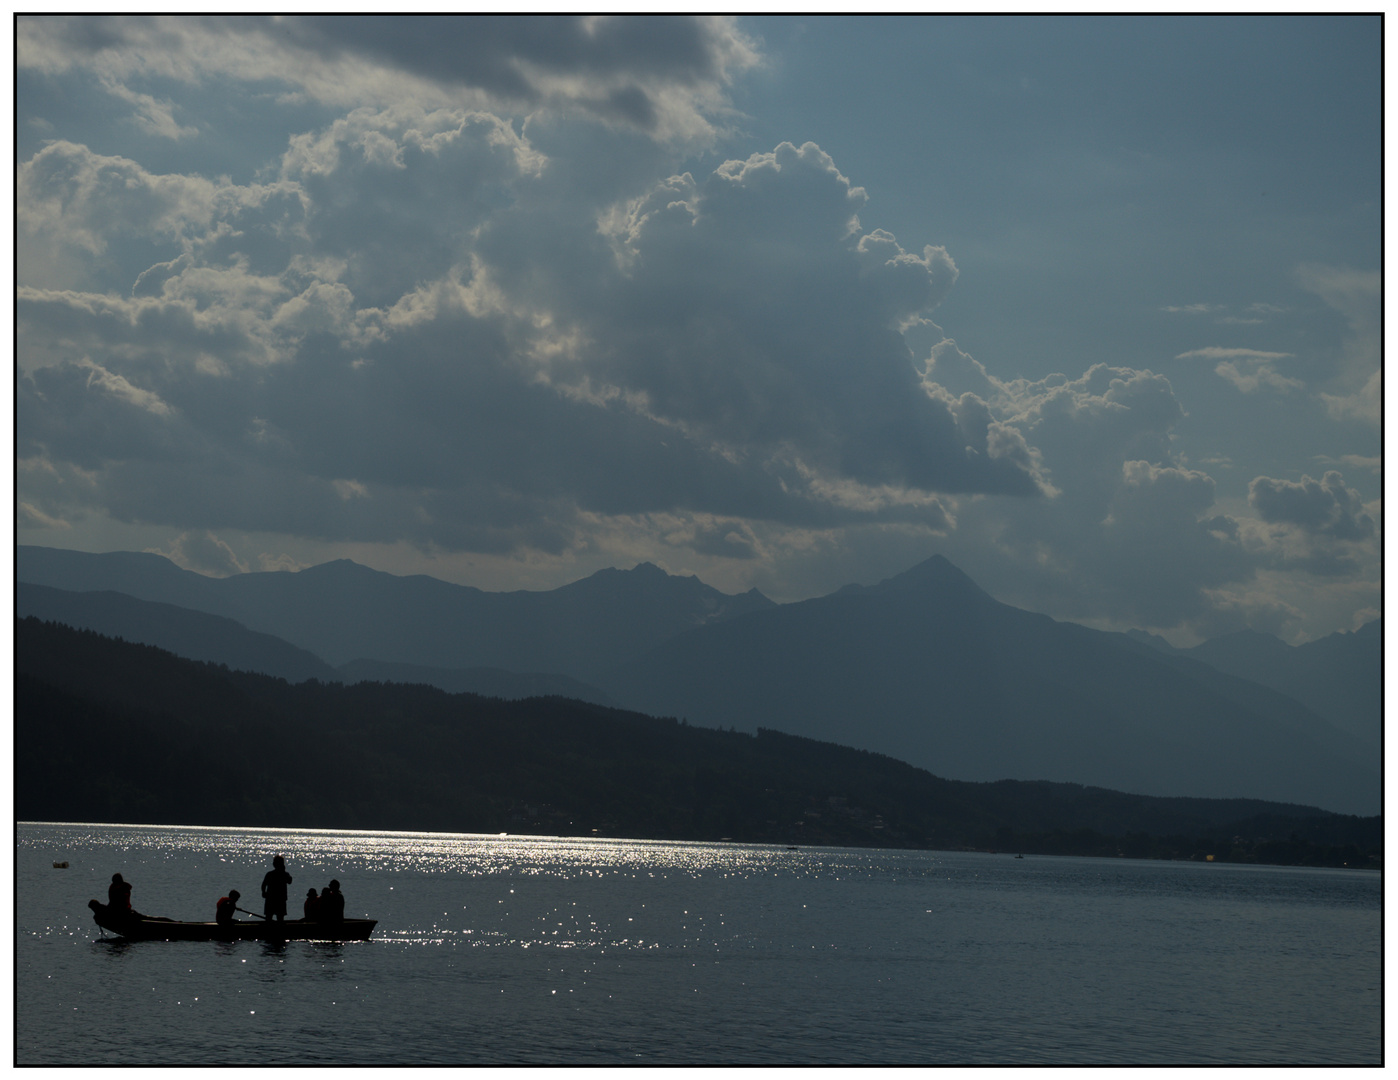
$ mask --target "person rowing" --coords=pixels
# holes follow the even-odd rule
[[[234,914],[238,910],[237,902],[240,898],[240,893],[236,890],[230,890],[228,894],[218,900],[216,910],[216,922],[223,926],[233,925],[235,921]]]

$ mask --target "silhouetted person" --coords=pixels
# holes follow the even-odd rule
[[[117,919],[138,919],[143,917],[132,908],[131,901],[132,886],[124,881],[120,873],[114,873],[108,892],[108,906],[110,917]]]
[[[217,903],[216,914],[216,921],[219,925],[226,926],[233,925],[237,902],[241,894],[236,890],[230,890],[227,896],[220,898]]]
[[[303,919],[306,921],[318,921],[319,901],[315,888],[308,889],[306,898],[303,905]]]
[[[114,913],[130,911],[131,906],[130,899],[132,886],[124,881],[120,873],[114,873],[108,889],[108,906]]]
[[[318,921],[329,923],[338,923],[343,921],[344,915],[344,899],[341,893],[338,880],[332,880],[319,898],[318,915]]]
[[[269,921],[274,918],[281,922],[285,919],[287,899],[287,887],[292,881],[292,877],[286,872],[283,858],[279,855],[273,858],[273,869],[266,874],[261,885],[261,893],[264,900],[264,914]]]

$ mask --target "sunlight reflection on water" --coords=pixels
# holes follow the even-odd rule
[[[18,1060],[37,1063],[717,1063],[1373,1061],[1379,1054],[1379,875],[1085,859],[1009,859],[970,854],[760,847],[495,835],[23,824],[16,832]],[[233,883],[252,895],[274,852],[285,855],[297,888],[340,878],[350,911],[380,920],[369,943],[100,943],[83,906],[118,869],[134,883],[139,908],[190,919]],[[229,1042],[207,1026],[209,1014],[250,1036]]]

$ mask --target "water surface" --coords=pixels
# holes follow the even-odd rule
[[[16,1062],[24,1064],[1176,1063],[1378,1063],[1381,1059],[1381,878],[1375,872],[999,855],[431,834],[21,824],[17,830]],[[113,871],[134,884],[133,904],[146,914],[210,920],[216,898],[237,887],[249,908],[274,852],[286,856],[295,898],[338,877],[351,914],[379,919],[373,940],[361,943],[176,943],[103,941],[85,902],[104,896]]]

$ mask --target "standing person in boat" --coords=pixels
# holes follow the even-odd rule
[[[318,913],[318,919],[323,922],[332,923],[338,923],[343,921],[344,913],[344,899],[341,893],[338,880],[332,880],[319,898]]]
[[[234,921],[234,915],[240,894],[237,890],[231,890],[228,894],[218,900],[216,910],[216,922],[222,926],[232,925]]]
[[[303,905],[303,921],[318,921],[319,898],[315,889],[312,888],[308,890],[306,898]]]
[[[261,893],[264,900],[264,914],[269,921],[274,918],[279,922],[285,920],[287,901],[287,887],[292,881],[291,875],[286,872],[283,856],[278,855],[273,858],[273,869],[265,875],[261,887]]]

